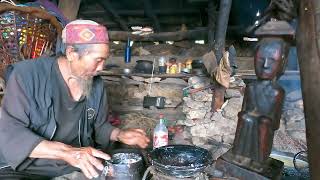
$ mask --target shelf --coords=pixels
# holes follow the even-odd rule
[[[151,78],[152,75],[150,74],[134,73],[126,74],[122,73],[118,73],[110,71],[101,71],[100,70],[99,75],[104,76],[128,76],[126,77],[137,76],[147,78]],[[194,76],[191,74],[154,74],[153,77],[166,78],[188,78]]]

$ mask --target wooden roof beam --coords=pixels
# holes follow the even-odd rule
[[[147,35],[143,36],[131,34],[130,32],[120,31],[108,31],[110,40],[115,41],[126,41],[128,37],[132,40],[135,41],[176,41],[189,40],[193,40],[206,39],[207,37],[207,28],[199,28],[199,29],[183,31],[169,32],[164,32],[154,33]]]
[[[193,14],[199,14],[201,10],[197,9],[188,8],[186,9],[153,9],[153,13],[156,15],[176,15]],[[117,10],[118,15],[123,16],[143,16],[145,15],[145,11],[143,10],[128,10],[120,9],[122,10]],[[80,15],[95,17],[94,16],[104,15],[105,13],[105,11],[101,10],[87,10],[83,11],[79,11]]]
[[[151,4],[150,0],[144,0],[144,8],[146,15],[152,19],[154,25],[154,29],[156,32],[160,32],[161,30],[159,21],[157,17],[152,8],[152,4]]]
[[[118,23],[122,30],[129,31],[129,29],[126,23],[118,14],[112,6],[110,1],[108,0],[98,0],[99,4],[107,11],[113,16],[114,20]]]

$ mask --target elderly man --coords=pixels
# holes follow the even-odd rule
[[[24,61],[8,67],[6,93],[2,102],[2,116],[0,120],[0,179],[28,177],[32,179],[47,177],[55,177],[81,170],[87,178],[97,177],[103,168],[102,160],[110,159],[109,155],[97,149],[104,149],[112,141],[119,141],[125,144],[138,146],[144,148],[150,143],[144,131],[139,129],[133,129],[121,130],[112,126],[106,121],[108,112],[106,91],[101,78],[97,76],[97,72],[103,69],[104,63],[109,55],[108,36],[106,28],[92,21],[86,20],[77,20],[68,24],[63,31],[62,38],[65,45],[64,54],[58,57],[37,59],[37,60]]]

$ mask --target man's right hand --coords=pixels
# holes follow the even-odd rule
[[[86,177],[90,179],[94,177],[96,177],[95,178],[99,176],[99,173],[95,170],[97,169],[101,171],[102,171],[104,167],[100,159],[106,160],[110,160],[110,156],[104,153],[103,152],[90,147],[86,147],[82,148],[71,148],[65,152],[65,156],[62,160],[66,161],[67,162],[71,165],[75,167],[80,168]]]
[[[54,142],[45,140],[43,140],[33,150],[30,155],[31,158],[41,158],[61,160],[65,161],[71,165],[75,167],[80,168],[86,177],[90,179],[94,177],[98,177],[99,175],[96,169],[102,171],[104,167],[100,159],[105,160],[109,160],[110,156],[102,152],[91,147],[77,148],[58,142]]]

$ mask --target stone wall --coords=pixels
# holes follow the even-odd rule
[[[300,90],[295,90],[286,94],[283,110],[280,127],[278,131],[277,130],[275,134],[273,148],[278,151],[282,151],[296,153],[303,150],[307,150],[306,139],[305,119],[304,115],[303,106],[303,102]]]
[[[183,111],[186,115],[186,119],[178,123],[186,126],[185,131],[179,136],[175,137],[176,143],[188,143],[202,147],[207,149],[211,151],[214,157],[217,158],[229,149],[232,145],[237,124],[237,114],[241,109],[243,97],[243,93],[242,92],[245,85],[241,79],[235,79],[235,81],[231,82],[231,88],[226,90],[225,98],[226,100],[222,108],[216,112],[211,112],[212,94],[211,90],[200,91],[183,98],[184,102]]]
[[[152,80],[150,94],[149,93],[151,79],[135,76],[123,76],[121,77],[104,77],[106,86],[108,90],[108,95],[110,107],[112,111],[117,112],[121,114],[136,113],[140,113],[144,114],[149,117],[157,119],[160,113],[165,114],[170,121],[174,121],[186,118],[182,110],[182,89],[187,86],[187,82],[180,78],[164,78],[154,77]],[[159,109],[152,107],[149,109],[143,107],[143,98],[148,95],[155,97],[160,96],[167,98],[166,99],[165,109]]]
[[[168,127],[173,138],[170,143],[177,144],[191,144],[210,149],[215,159],[232,147],[233,141],[238,119],[237,114],[241,109],[245,84],[240,78],[236,78],[231,83],[230,88],[226,90],[225,98],[225,102],[222,109],[215,113],[211,112],[212,95],[212,91],[209,89],[197,92],[184,97],[182,92],[184,88],[188,86],[187,79],[183,78],[163,78],[155,77],[152,81],[152,87],[150,93],[151,96],[163,96],[167,98],[166,104],[166,108],[162,109],[153,108],[147,109],[142,107],[142,103],[143,97],[147,95],[150,87],[150,78],[131,76],[129,77],[105,77],[105,81],[109,91],[109,101],[111,105],[111,109],[121,114],[126,115],[125,118],[130,117],[131,121],[140,122],[138,123],[131,123],[126,119],[123,127],[128,127],[133,126],[145,129],[151,137],[152,133],[151,131],[158,121],[159,113],[163,113],[168,121]],[[303,104],[300,91],[293,91],[286,94],[282,117],[279,130],[275,132],[273,150],[296,153],[302,150],[306,150],[305,125],[304,123]],[[173,126],[179,126],[180,130],[175,130],[171,131]],[[132,113],[137,113],[140,115],[132,115]],[[152,123],[142,121],[151,121],[152,118]]]

